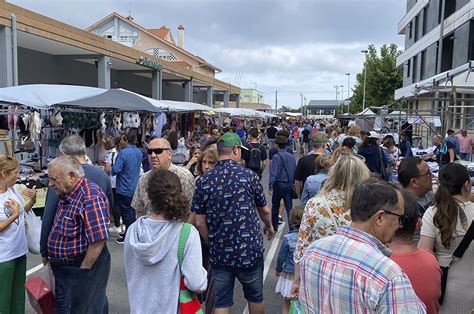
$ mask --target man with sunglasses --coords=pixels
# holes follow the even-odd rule
[[[389,257],[391,253],[386,244],[392,241],[397,230],[401,228],[405,221],[403,196],[397,188],[384,181],[372,178],[365,181],[357,186],[353,194],[350,214],[352,221],[351,227],[339,227],[336,235],[324,238],[312,243],[307,250],[301,262],[301,285],[299,291],[299,299],[306,313],[348,313],[352,312],[391,313],[426,313],[425,306],[416,295],[408,278],[404,271]]]
[[[174,173],[179,177],[182,187],[185,196],[191,205],[194,192],[194,177],[188,169],[174,165],[171,161],[172,153],[170,144],[166,139],[160,138],[154,138],[148,143],[147,152],[152,169],[165,169]],[[135,209],[137,217],[139,217],[151,213],[150,202],[147,195],[147,183],[151,171],[146,172],[148,173],[143,174],[140,178],[132,200],[131,206]]]
[[[419,206],[419,214],[421,219],[427,208],[433,205],[433,198],[434,194],[432,191],[432,180],[433,176],[427,163],[419,157],[407,157],[401,161],[398,167],[398,180],[404,190],[413,194]],[[417,230],[413,240],[415,244],[419,241],[420,235],[420,230]]]

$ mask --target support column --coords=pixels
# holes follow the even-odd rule
[[[184,98],[186,102],[193,102],[193,84],[192,80],[190,80],[185,82],[184,93],[185,91],[185,96]]]
[[[238,94],[236,94],[236,108],[240,108],[240,95]]]
[[[98,60],[98,87],[101,88],[110,89],[111,87],[111,78],[110,67],[111,63],[110,61],[110,57],[106,56],[100,56]]]
[[[11,28],[7,27],[0,27],[0,87],[6,87],[14,85],[13,78],[13,64],[12,41]]]
[[[224,94],[224,108],[228,108],[229,107],[229,103],[230,93],[229,91],[225,91]]]
[[[212,87],[208,87],[207,90],[207,104],[206,102],[207,106],[208,106],[212,108],[213,106],[213,94],[214,92]]]
[[[163,99],[162,98],[162,70],[153,70],[152,73],[152,98],[159,100]]]

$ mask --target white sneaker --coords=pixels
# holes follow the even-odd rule
[[[111,232],[119,234],[123,232],[122,230],[122,226],[118,227],[114,226],[110,227],[109,228],[109,232]]]

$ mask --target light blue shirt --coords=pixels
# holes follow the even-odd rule
[[[129,197],[133,197],[135,190],[137,186],[140,173],[141,164],[142,160],[142,152],[134,145],[128,145],[127,147],[120,151],[118,155],[112,168],[112,175],[116,175],[116,190],[118,194],[124,195]]]

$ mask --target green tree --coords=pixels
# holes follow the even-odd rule
[[[369,46],[362,72],[357,74],[356,81],[350,106],[350,113],[357,113],[362,110],[364,87],[364,79],[365,71],[367,71],[367,79],[365,107],[388,105],[394,101],[394,91],[402,86],[403,82],[403,67],[396,67],[396,58],[400,55],[402,51],[398,49],[397,45],[393,44],[388,46],[384,44],[380,49],[380,56],[377,52],[377,49],[372,45]]]

